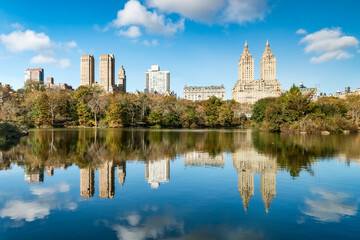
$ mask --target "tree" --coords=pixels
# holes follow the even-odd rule
[[[266,108],[270,103],[275,101],[275,98],[265,98],[258,100],[254,105],[252,110],[252,114],[251,118],[254,122],[258,123],[262,123],[264,121],[265,117],[265,112]]]
[[[161,126],[163,122],[163,110],[158,110],[154,111],[151,111],[148,117],[148,121],[149,120],[151,125],[157,126]]]
[[[106,99],[102,96],[101,97],[98,93],[94,93],[96,94],[93,94],[91,99],[88,103],[89,108],[90,108],[92,113],[94,114],[95,126],[96,128],[98,125],[98,119],[97,121],[98,114],[100,114],[103,110],[104,112],[105,106],[106,108],[107,103]]]

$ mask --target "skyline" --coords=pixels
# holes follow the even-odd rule
[[[159,65],[171,72],[171,89],[181,96],[184,85],[193,86],[216,85],[223,83],[226,89],[226,99],[230,99],[231,90],[237,80],[237,66],[246,39],[249,45],[249,50],[255,59],[260,59],[268,39],[277,61],[277,78],[286,91],[294,82],[297,86],[301,81],[308,87],[320,86],[319,92],[334,93],[349,86],[353,89],[360,87],[359,29],[347,19],[358,19],[356,9],[360,4],[348,0],[339,5],[334,1],[328,1],[325,10],[323,4],[309,1],[299,3],[295,1],[269,1],[263,0],[251,1],[251,9],[246,11],[241,6],[247,0],[205,0],[194,3],[185,0],[181,6],[178,1],[158,0],[132,1],[109,1],[104,4],[92,2],[90,7],[83,7],[81,2],[71,3],[72,9],[66,10],[70,3],[66,1],[61,5],[51,5],[42,0],[36,5],[23,1],[16,3],[7,2],[0,4],[0,82],[9,84],[16,89],[23,86],[24,71],[28,68],[41,67],[45,69],[45,77],[54,77],[56,82],[65,82],[77,88],[80,82],[80,59],[82,54],[93,54],[97,63],[102,53],[114,54],[116,58],[115,73],[123,64],[126,71],[128,92],[145,89],[145,73],[151,64]],[[255,79],[260,79],[260,62],[255,61]],[[99,80],[99,66],[95,63],[95,80]],[[39,14],[26,14],[36,8]],[[67,19],[62,17],[64,11],[67,11]],[[231,8],[236,12],[229,12]]]

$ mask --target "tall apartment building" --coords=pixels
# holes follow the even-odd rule
[[[254,60],[252,56],[249,51],[247,43],[245,43],[244,50],[239,62],[239,78],[232,90],[232,99],[238,102],[242,103],[246,103],[253,104],[260,99],[268,97],[278,97],[281,93],[281,85],[276,78],[276,59],[272,52],[271,53],[270,45],[267,41],[264,53],[263,53],[261,60],[261,80],[254,80]]]
[[[105,92],[112,92],[114,91],[115,83],[115,59],[113,54],[102,54],[100,57],[99,77],[99,83],[100,87],[102,87]]]
[[[164,94],[168,92],[170,92],[170,72],[168,71],[160,71],[160,67],[157,65],[151,65],[151,69],[149,69],[146,73],[146,85],[145,92],[156,93]]]
[[[95,82],[95,73],[94,60],[94,56],[92,55],[82,55],[80,65],[80,85],[83,86],[90,86],[94,84]]]
[[[124,65],[122,65],[118,73],[117,84],[118,90],[123,92],[126,93],[126,75],[125,70],[123,66]]]
[[[114,198],[115,192],[115,181],[114,183],[115,177],[115,169],[113,163],[113,162],[106,161],[108,162],[103,163],[99,170],[99,189],[100,197],[103,198],[110,198],[110,199]]]
[[[221,86],[205,86],[197,87],[185,86],[183,91],[184,99],[190,100],[193,101],[202,101],[207,100],[212,96],[214,96],[220,99],[225,100],[225,88],[222,84]]]
[[[170,161],[166,159],[161,159],[163,160],[153,160],[146,162],[146,181],[150,183],[151,184],[151,188],[156,189],[159,187],[160,183],[169,182],[170,174]]]
[[[94,195],[95,189],[94,182],[95,184],[94,170],[89,167],[84,168],[80,169],[80,195],[84,198],[92,198]]]
[[[27,69],[25,72],[25,81],[30,80],[40,82],[42,85],[44,82],[44,69],[42,68],[39,68],[35,69]]]

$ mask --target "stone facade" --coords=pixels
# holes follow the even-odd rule
[[[117,84],[118,90],[123,92],[126,93],[126,75],[125,70],[123,66],[122,65],[118,73]]]
[[[145,92],[154,93],[165,94],[166,92],[170,92],[170,72],[168,71],[160,71],[160,67],[157,65],[151,65],[151,69],[149,69],[146,73],[146,85]]]
[[[276,78],[276,59],[272,53],[268,42],[267,44],[261,60],[261,80],[254,80],[254,59],[250,53],[248,48],[248,44],[246,43],[242,54],[239,63],[239,77],[238,81],[235,85],[232,90],[232,99],[240,103],[246,103],[253,104],[260,99],[268,97],[278,97],[281,93],[281,85]]]
[[[224,167],[225,165],[225,152],[222,153],[216,156],[210,156],[209,153],[205,152],[193,151],[194,152],[185,153],[183,156],[183,162],[185,166],[189,166],[208,167]]]
[[[99,86],[106,92],[114,92],[115,84],[115,59],[113,54],[102,54],[100,57],[99,78]]]
[[[115,169],[113,165],[113,162],[109,161],[107,161],[100,167],[99,174],[99,189],[100,197],[103,198],[110,198],[110,199],[114,198],[115,192]]]
[[[81,169],[80,170],[80,195],[84,198],[92,198],[94,195],[95,190],[94,183],[95,182],[94,177],[94,170],[89,167]]]
[[[82,55],[80,65],[80,86],[90,86],[94,84],[95,82],[95,75],[94,56],[92,55]]]
[[[223,85],[219,86],[207,86],[197,87],[185,86],[183,91],[184,99],[185,99],[193,101],[202,101],[207,100],[212,96],[214,96],[220,99],[225,100],[225,89]]]

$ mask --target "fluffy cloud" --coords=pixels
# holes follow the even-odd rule
[[[35,55],[32,59],[31,57],[30,63],[35,64],[52,64],[56,65],[61,68],[65,68],[70,66],[70,60],[68,59],[61,59],[57,60],[56,58],[42,55],[41,54],[36,56]]]
[[[177,13],[189,19],[210,23],[216,22],[227,23],[237,23],[239,24],[250,21],[250,22],[258,19],[262,20],[267,12],[269,11],[269,4],[270,0],[196,0],[198,1],[190,0],[147,0],[147,5],[153,8],[157,8],[166,13]]]
[[[20,221],[24,220],[28,222],[36,221],[34,220],[38,219],[42,219],[49,215],[52,209],[64,209],[73,210],[77,208],[77,204],[68,200],[64,200],[58,201],[56,197],[58,193],[64,193],[69,191],[70,189],[69,185],[62,183],[64,184],[55,185],[51,187],[44,188],[38,187],[34,187],[30,189],[33,195],[35,195],[39,198],[29,201],[19,200],[12,200],[8,201],[4,204],[4,208],[0,212],[0,217],[5,218],[7,217],[13,220]]]
[[[240,24],[246,22],[251,22],[257,20],[263,20],[266,13],[269,11],[268,0],[228,0],[228,3],[222,15],[225,22],[236,23]]]
[[[13,52],[34,51],[38,51],[45,48],[49,48],[51,47],[51,43],[50,39],[46,34],[42,33],[37,33],[31,30],[21,31],[18,30],[13,32],[8,35],[2,34],[0,36],[0,40],[7,50]]]
[[[306,35],[305,37],[301,39],[300,43],[305,45],[305,53],[316,53],[321,55],[319,56],[312,57],[311,62],[315,63],[319,63],[332,60],[340,60],[350,58],[353,56],[345,50],[349,48],[356,48],[359,43],[358,39],[352,36],[345,36],[340,27],[331,29],[326,28],[311,34]]]
[[[120,35],[126,36],[130,38],[137,38],[141,36],[142,35],[140,30],[139,27],[135,26],[131,26],[126,30],[119,30],[118,33]]]
[[[319,221],[324,222],[339,222],[342,217],[351,216],[355,216],[357,213],[357,208],[356,204],[350,204],[346,202],[350,197],[348,194],[340,192],[333,192],[323,189],[313,188],[315,189],[311,189],[312,193],[320,197],[321,198],[315,199],[305,199],[306,209],[301,212],[306,215],[314,218]]]
[[[57,59],[54,53],[58,50],[63,50],[70,51],[71,48],[77,47],[77,42],[73,41],[63,44],[59,42],[57,43],[51,41],[50,37],[43,33],[38,33],[34,31],[30,30],[20,31],[22,30],[17,30],[12,32],[7,35],[2,33],[0,36],[0,41],[5,47],[9,51],[15,53],[21,53],[27,51],[31,51],[39,54],[31,58],[30,63],[35,64],[53,64],[59,67],[64,68],[70,66],[70,61],[67,59]],[[20,28],[16,22],[13,27]]]
[[[153,33],[163,35],[172,35],[184,29],[184,18],[175,23],[172,22],[171,19],[167,18],[163,15],[158,14],[156,11],[148,11],[139,1],[135,0],[129,0],[125,5],[123,10],[118,11],[117,18],[112,22],[115,27],[121,28],[135,26],[144,27],[148,33]]]
[[[301,35],[306,34],[308,34],[306,30],[301,28],[297,30],[296,33],[297,34]]]
[[[196,0],[198,1],[190,0],[147,0],[147,6],[153,8],[157,8],[164,12],[169,13],[177,13],[185,17],[193,20],[208,21],[216,15],[219,11],[221,9],[225,6],[225,0]]]

